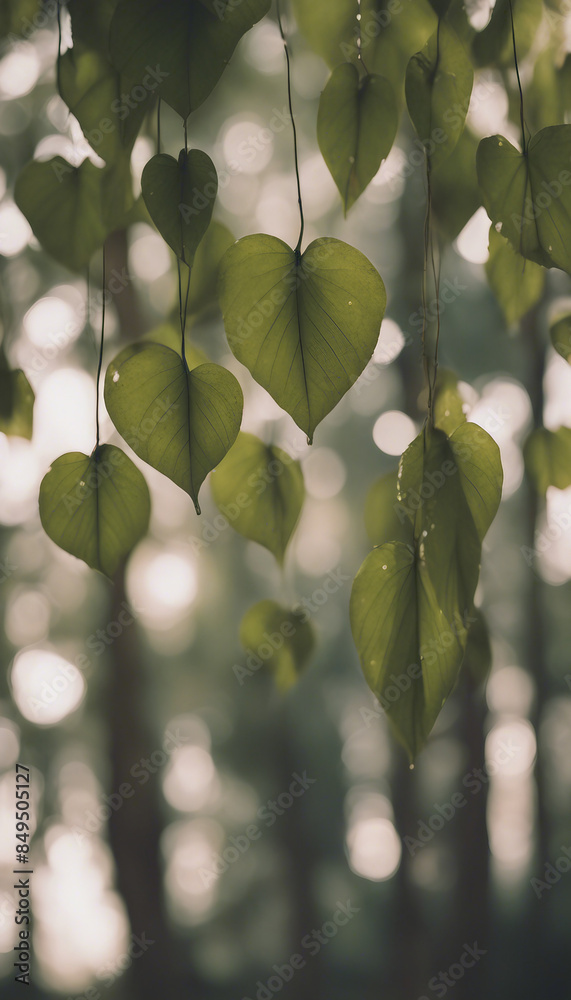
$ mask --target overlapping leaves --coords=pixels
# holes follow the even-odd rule
[[[238,669],[237,675],[243,684],[245,677],[264,666],[271,674],[279,690],[284,693],[294,685],[313,652],[315,641],[314,631],[305,611],[290,610],[281,606],[273,600],[262,600],[247,611],[240,625],[240,640],[247,653],[246,665],[242,670]]]
[[[442,430],[425,428],[404,454],[399,471],[398,499],[402,512],[411,519],[413,544],[398,541],[384,542],[367,557],[355,579],[351,599],[351,620],[353,633],[367,682],[386,710],[397,738],[403,743],[412,759],[419,752],[455,683],[465,651],[479,569],[482,540],[496,512],[501,493],[502,476],[498,448],[485,431],[475,425],[463,421],[449,438]]]
[[[174,350],[162,345],[149,343],[129,346],[108,366],[105,383],[105,400],[108,411],[118,431],[139,457],[164,474],[190,495],[199,514],[198,492],[206,476],[223,458],[237,437],[242,416],[243,398],[239,384],[233,375],[221,366],[211,363],[201,364],[191,370]]]

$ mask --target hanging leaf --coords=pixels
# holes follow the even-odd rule
[[[252,375],[294,419],[311,441],[316,427],[345,394],[365,368],[376,345],[386,302],[384,286],[379,274],[363,254],[339,240],[328,238],[316,239],[301,255],[277,238],[265,235],[252,235],[242,239],[229,249],[222,260],[220,272],[220,300],[229,344],[236,357],[248,368]]]
[[[340,192],[346,214],[368,185],[392,147],[398,124],[398,113],[393,90],[389,82],[382,76],[367,74],[362,80],[353,63],[343,63],[334,70],[320,98],[317,125],[317,136],[320,150]]]
[[[405,90],[408,110],[415,129],[426,149],[431,165],[435,167],[450,155],[457,143],[463,130],[473,84],[473,71],[468,54],[453,29],[442,20],[422,51],[413,56],[407,68]]]
[[[212,495],[221,512],[241,535],[264,546],[274,554],[279,563],[283,564],[286,548],[300,516],[305,494],[301,464],[280,448],[265,444],[252,434],[242,432],[226,456],[212,475],[211,484]]]
[[[207,363],[188,371],[178,354],[169,348],[158,344],[134,344],[122,351],[108,367],[105,382],[105,401],[110,416],[119,433],[139,457],[165,475],[190,495],[199,514],[198,492],[207,474],[220,462],[235,440],[239,430],[243,406],[243,396],[238,382],[232,374],[219,365]]]
[[[553,486],[559,489],[565,489],[571,486],[571,427],[561,427],[556,431],[551,431],[545,428],[540,428],[532,432],[525,443],[523,451],[526,471],[539,495],[545,495],[548,487]]]
[[[366,558],[354,582],[351,600],[351,625],[367,681],[385,709],[397,736],[414,758],[426,741],[431,728],[456,681],[466,647],[467,625],[479,572],[481,540],[497,508],[501,492],[501,469],[497,446],[481,427],[464,423],[448,439],[442,431],[426,428],[404,453],[399,472],[399,499],[414,528],[414,546],[392,541],[381,545]]]
[[[434,169],[431,175],[432,208],[437,226],[447,242],[453,242],[480,206],[482,201],[476,170],[476,154],[478,142],[469,129],[465,128],[451,154]]]
[[[208,155],[197,149],[187,151],[181,150],[177,161],[172,156],[163,153],[155,155],[146,164],[141,178],[142,194],[151,218],[165,240],[179,258],[190,266],[193,262],[195,252],[209,225],[217,192],[218,180],[214,164]]]
[[[497,0],[493,9],[491,19],[484,29],[473,38],[472,51],[477,66],[513,67],[513,45],[510,0]],[[518,57],[520,61],[524,58],[536,37],[543,11],[542,0],[511,0],[514,19],[514,28],[517,44]]]
[[[41,522],[48,536],[60,547],[111,578],[134,546],[147,532],[150,514],[150,498],[148,488],[143,475],[121,449],[110,445],[102,445],[89,456],[78,452],[65,454],[56,459],[41,483],[39,502]]]
[[[516,324],[541,298],[545,283],[545,272],[543,268],[529,260],[525,260],[518,252],[514,250],[510,243],[491,226],[489,236],[489,258],[484,266],[489,284],[499,304],[508,327]]]
[[[108,162],[112,162],[127,151],[131,150],[148,109],[149,100],[157,84],[151,77],[148,88],[142,87],[142,100],[127,102],[122,93],[121,80],[104,53],[84,47],[76,41],[62,56],[59,62],[58,82],[60,95],[78,121],[87,141],[98,155]]]
[[[568,313],[558,317],[550,324],[550,338],[554,348],[567,362],[571,364],[571,314]]]
[[[365,525],[368,537],[373,545],[379,545],[391,541],[397,541],[412,545],[413,539],[413,531],[410,519],[402,509],[397,494],[397,468],[379,478],[370,488],[366,496],[364,513]]]
[[[77,169],[58,156],[48,161],[32,161],[20,172],[15,185],[15,202],[28,220],[34,233],[46,252],[73,271],[83,273],[93,253],[102,246],[108,231],[102,219],[101,171],[86,159]]]
[[[571,245],[566,235],[571,224],[571,125],[546,127],[530,139],[525,156],[502,136],[496,135],[483,139],[478,147],[477,162],[478,176],[485,207],[497,231],[510,241],[511,245],[520,255],[545,267],[557,267],[571,273]]]
[[[184,119],[206,99],[218,81],[242,35],[266,14],[270,7],[270,0],[212,0],[206,3],[199,0],[169,0],[168,4],[161,0],[120,0],[111,24],[110,35],[110,50],[113,63],[129,87],[140,85],[151,68],[161,77],[157,93]]]
[[[20,369],[10,370],[4,355],[0,351],[0,432],[10,436],[17,436],[32,440],[33,420],[34,393],[24,372]]]
[[[284,694],[295,684],[313,651],[315,643],[314,629],[307,620],[307,613],[287,610],[272,600],[262,600],[247,611],[240,625],[240,642],[248,653],[247,666],[243,668],[243,676],[248,676],[263,665],[270,671],[279,690]]]
[[[117,4],[116,0],[100,0],[96,3],[87,4],[82,0],[68,0],[67,6],[70,15],[73,44],[96,50],[107,57],[109,48],[109,33],[112,18]]]

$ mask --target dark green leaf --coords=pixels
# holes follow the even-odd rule
[[[196,251],[192,268],[188,306],[188,323],[198,318],[205,312],[218,304],[218,283],[220,263],[225,252],[236,240],[228,228],[219,222],[212,220]]]
[[[471,615],[465,656],[463,668],[469,672],[474,683],[478,686],[484,684],[490,672],[492,661],[492,652],[490,638],[485,618],[480,609],[474,608]]]
[[[240,641],[248,653],[247,666],[243,669],[246,675],[264,665],[270,671],[279,690],[284,693],[294,685],[312,653],[315,643],[314,629],[306,619],[306,613],[287,610],[272,600],[262,600],[247,611],[240,625]]]
[[[550,326],[550,336],[553,347],[568,363],[571,363],[571,314],[568,313],[564,315],[556,317]]]
[[[488,24],[473,40],[472,51],[477,66],[513,67],[513,47],[510,0],[497,0]],[[511,0],[514,17],[514,26],[519,60],[523,59],[534,41],[542,17],[543,7],[541,0]]]
[[[318,113],[317,136],[322,154],[339,190],[346,213],[366,188],[392,147],[398,124],[398,113],[393,90],[389,82],[382,76],[368,74],[360,80],[358,71],[352,63],[343,63],[335,69],[321,96]]]
[[[136,344],[128,347],[108,366],[105,382],[105,400],[108,411],[118,431],[139,457],[164,474],[190,495],[199,514],[198,493],[206,475],[220,462],[235,440],[239,430],[243,406],[242,392],[236,378],[222,366],[207,363],[187,372],[179,355],[169,348],[158,344]]]
[[[160,80],[157,92],[184,120],[206,99],[218,81],[241,36],[268,12],[271,0],[242,0],[238,3],[227,0],[205,3],[197,0],[120,0],[111,24],[110,49],[114,65],[129,86],[144,85],[145,77],[153,71]]]
[[[478,147],[477,162],[478,176],[485,207],[497,231],[509,240],[515,250],[528,259],[546,267],[558,267],[571,273],[571,242],[568,237],[571,225],[571,125],[546,127],[530,139],[525,156],[502,136],[497,135],[483,139]]]
[[[168,154],[158,154],[148,161],[143,171],[141,182],[143,197],[150,215],[160,233],[179,258],[190,266],[193,261],[195,252],[209,225],[216,196],[218,183],[215,167],[209,156],[200,150],[194,149],[187,152],[181,150],[178,161]]]
[[[363,254],[337,239],[325,238],[315,240],[300,256],[280,239],[265,235],[252,235],[242,239],[229,249],[222,260],[220,272],[220,298],[229,345],[238,360],[245,364],[253,376],[293,418],[312,440],[315,428],[354,383],[369,361],[377,342],[386,301],[384,286],[379,274]]]
[[[556,432],[541,427],[531,433],[524,446],[524,457],[526,470],[537,492],[544,495],[549,486],[565,489],[571,486],[571,428],[561,426]]]
[[[491,226],[489,236],[489,258],[485,265],[485,269],[489,284],[499,304],[508,327],[516,324],[541,298],[545,282],[545,272],[543,268],[532,261],[526,260],[512,247],[510,243]]]
[[[445,22],[440,22],[435,33],[431,36],[423,50],[412,57],[407,68],[405,90],[408,110],[415,129],[426,149],[432,166],[436,167],[441,162],[453,151],[463,130],[473,84],[473,72],[468,53],[452,28]]]
[[[0,432],[10,436],[18,436],[31,440],[33,428],[33,417],[34,393],[23,370],[10,370],[5,363],[4,359],[0,358]]]
[[[434,420],[435,426],[450,436],[466,419],[464,411],[464,402],[458,388],[458,379],[455,373],[443,368],[438,368],[436,387],[433,402]]]
[[[89,456],[79,453],[69,453],[57,458],[41,483],[39,501],[41,522],[48,536],[60,547],[111,578],[134,546],[147,532],[150,513],[150,496],[144,477],[134,464],[120,449],[110,445],[102,445]]]
[[[476,170],[476,153],[479,142],[466,127],[451,154],[434,169],[431,175],[432,206],[436,222],[440,231],[447,241],[452,242],[458,235],[480,206],[482,202]]]
[[[16,181],[15,190],[15,202],[28,220],[34,233],[46,252],[73,271],[83,272],[95,250],[101,247],[108,232],[102,218],[101,171],[87,159],[76,169],[59,156],[45,162],[33,161],[23,168]]]
[[[212,495],[221,512],[241,535],[264,546],[274,554],[279,563],[283,564],[286,548],[299,518],[303,504],[305,493],[303,477],[300,464],[287,453],[274,445],[266,445],[251,433],[240,433],[235,443],[212,475],[211,484]]]

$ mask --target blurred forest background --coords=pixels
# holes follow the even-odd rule
[[[571,876],[562,872],[549,889],[532,885],[571,845],[571,491],[549,490],[545,506],[536,500],[525,479],[521,444],[534,425],[571,426],[571,370],[548,344],[547,319],[554,300],[570,295],[568,276],[550,271],[543,301],[518,326],[508,327],[485,278],[489,225],[473,175],[459,167],[462,154],[494,131],[518,139],[512,74],[480,69],[460,151],[435,196],[449,240],[442,259],[441,365],[458,373],[470,419],[484,426],[500,445],[506,483],[501,508],[486,540],[478,596],[491,633],[494,666],[486,683],[466,667],[413,771],[392,738],[363,677],[349,629],[350,583],[379,529],[368,492],[421,428],[420,302],[426,193],[422,157],[405,113],[393,152],[347,217],[316,142],[317,105],[329,71],[287,13],[307,237],[336,236],[365,252],[388,287],[387,311],[373,362],[307,445],[303,434],[231,356],[217,308],[204,310],[192,325],[191,340],[238,376],[246,398],[243,427],[301,458],[308,498],[281,575],[271,555],[225,525],[205,488],[200,519],[183,491],[145,465],[153,502],[151,530],[113,586],[50,542],[39,525],[38,486],[53,459],[65,451],[90,451],[94,437],[96,342],[102,300],[95,266],[91,288],[44,255],[13,201],[13,181],[27,160],[60,154],[75,164],[93,153],[56,91],[57,24],[28,3],[30,30],[2,47],[0,61],[0,272],[4,346],[12,364],[24,369],[36,395],[33,439],[0,436],[0,556],[3,664],[0,709],[0,997],[12,998],[21,987],[14,983],[14,767],[17,760],[32,768],[35,949],[30,997],[233,1000],[280,995],[301,1000],[408,1000],[451,993],[456,999],[564,997],[570,980]],[[211,154],[221,180],[215,215],[221,244],[255,231],[297,241],[298,217],[282,42],[273,13],[244,37],[215,92],[192,117],[190,143]],[[177,305],[176,267],[164,242],[141,211],[140,220],[109,238],[106,250],[109,299],[104,364],[128,341],[166,322]],[[319,642],[297,686],[282,696],[262,669],[240,677],[239,623],[248,606],[266,596],[295,603],[307,598]],[[521,71],[530,94],[528,114],[541,124],[542,78],[532,67],[554,34],[571,50],[571,23],[546,14]],[[424,0],[411,0],[407,22],[394,46],[403,64],[423,43],[432,14]],[[132,161],[136,177],[156,148],[156,107],[135,143]],[[161,147],[176,156],[181,143],[180,120],[166,105],[161,109]],[[277,973],[297,951],[307,959],[288,984]],[[329,938],[334,915],[348,900],[357,912]],[[461,955],[476,943],[486,953],[459,977]],[[299,798],[287,797],[294,773],[313,779]],[[300,942],[326,924],[324,943],[310,951]],[[132,935],[155,942],[131,961]],[[490,14],[486,4],[471,11],[479,29]],[[120,440],[105,414],[102,440]],[[282,806],[270,821],[267,803],[281,797]],[[245,833],[254,823],[262,833],[251,841]],[[70,28],[63,13],[64,49]]]

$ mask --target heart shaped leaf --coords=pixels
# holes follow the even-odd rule
[[[246,666],[242,667],[237,665],[234,670],[241,684],[263,665],[270,671],[279,690],[284,693],[294,685],[312,653],[315,643],[314,631],[307,619],[306,612],[285,609],[272,600],[263,600],[248,610],[240,625],[240,640],[247,653]]]
[[[434,168],[453,151],[463,130],[473,84],[473,72],[469,57],[456,33],[446,22],[440,21],[436,31],[430,38],[423,50],[412,57],[407,67],[405,89],[407,106],[414,127],[427,152],[431,164]]]
[[[232,374],[218,364],[206,363],[189,370],[177,353],[168,347],[157,344],[134,344],[122,351],[108,367],[105,382],[105,400],[108,411],[117,430],[138,456],[169,478],[190,495],[199,514],[198,492],[206,476],[223,458],[237,437],[243,409],[243,395],[238,382]]]
[[[150,498],[148,488],[143,475],[121,449],[111,445],[102,445],[89,456],[81,453],[69,453],[57,458],[41,483],[39,502],[41,522],[48,536],[60,547],[111,578],[134,546],[147,532],[150,513]]]
[[[496,135],[483,139],[478,147],[477,160],[478,177],[486,209],[495,227],[520,255],[545,267],[558,267],[571,274],[571,245],[566,235],[571,225],[571,124],[544,128],[532,137],[524,155],[502,136]]]
[[[218,182],[215,167],[209,156],[200,150],[193,149],[189,151],[181,150],[178,161],[168,154],[157,154],[148,161],[143,171],[141,182],[143,198],[152,220],[165,240],[179,258],[190,266],[193,261],[195,252],[209,225],[217,192]]]
[[[340,192],[346,214],[368,185],[392,147],[398,124],[398,114],[394,92],[390,83],[382,76],[368,74],[360,80],[358,71],[352,63],[342,63],[333,72],[320,98],[317,126],[317,136],[320,150]]]
[[[168,0],[120,0],[111,24],[109,45],[113,63],[129,87],[140,85],[151,68],[160,78],[158,93],[184,120],[206,99],[218,81],[242,35],[268,12],[271,0],[207,0]]]
[[[278,238],[265,235],[252,235],[241,239],[228,250],[221,263],[219,295],[229,344],[237,359],[247,367],[252,375],[293,418],[311,442],[316,427],[354,383],[370,359],[377,342],[386,301],[385,289],[381,277],[364,255],[343,242],[330,238],[316,239],[301,255]]]
[[[542,267],[530,260],[526,260],[512,247],[508,241],[491,226],[489,236],[489,258],[485,265],[485,269],[488,282],[501,308],[506,324],[512,327],[541,299],[545,283],[545,272]]]
[[[102,172],[87,159],[77,169],[58,156],[48,161],[32,161],[20,172],[15,185],[15,202],[29,222],[35,235],[47,253],[73,271],[80,272],[84,271],[93,253],[102,246],[108,231],[102,219],[102,199],[101,186]]]
[[[305,495],[304,482],[300,464],[281,448],[265,444],[251,433],[240,433],[235,443],[212,475],[211,484],[212,495],[221,512],[241,535],[264,546],[274,554],[279,563],[283,563],[286,548],[299,518]]]

